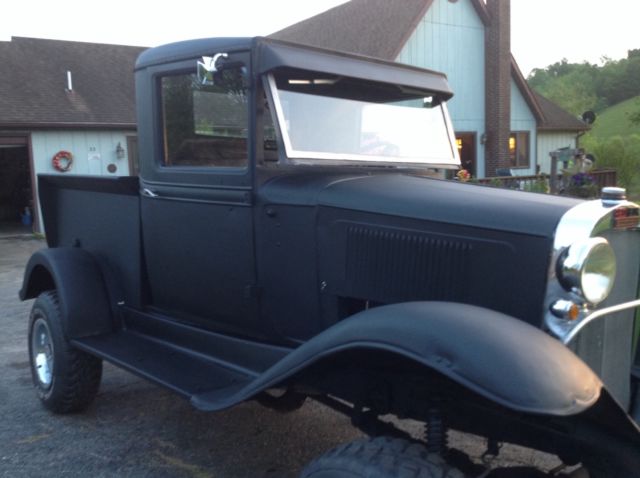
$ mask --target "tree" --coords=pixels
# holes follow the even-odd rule
[[[598,111],[633,97],[640,95],[640,49],[630,49],[627,54],[627,58],[619,60],[613,60],[607,57],[603,57],[601,66],[585,63],[570,63],[565,59],[543,68],[534,69],[528,79],[530,86],[565,109],[575,114],[580,114],[589,108]]]
[[[596,109],[598,102],[592,66],[588,64],[578,64],[570,65],[564,63],[558,66],[553,64],[547,71],[537,69],[530,81],[532,85],[538,92],[574,115],[579,115],[588,110]],[[556,71],[564,71],[562,75],[554,76]]]

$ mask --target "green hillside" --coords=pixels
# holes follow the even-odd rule
[[[610,107],[602,111],[598,116],[589,135],[599,139],[608,139],[617,135],[625,137],[635,134],[640,134],[640,124],[633,125],[629,119],[629,113],[640,110],[640,95]]]

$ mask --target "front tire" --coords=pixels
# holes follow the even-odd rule
[[[62,316],[58,296],[54,290],[40,293],[32,308],[29,326],[29,353],[32,377],[38,396],[45,407],[53,412],[62,414],[76,412],[86,409],[95,397],[98,391],[102,374],[102,360],[72,347],[64,335],[62,327]]]
[[[430,454],[422,445],[401,439],[384,437],[357,440],[337,447],[310,463],[301,473],[300,478],[455,478],[464,478],[463,474],[458,470],[446,464],[444,460],[437,454]]]

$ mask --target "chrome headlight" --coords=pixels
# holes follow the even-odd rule
[[[616,273],[616,260],[614,252],[606,239],[598,237],[577,241],[570,246],[559,256],[557,275],[560,282],[565,289],[578,293],[590,304],[595,305],[606,299],[612,289]]]

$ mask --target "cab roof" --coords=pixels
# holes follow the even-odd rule
[[[359,55],[329,50],[262,37],[252,38],[216,38],[192,40],[165,45],[147,50],[140,55],[136,63],[136,70],[141,70],[149,67],[206,56],[210,56],[220,52],[230,53],[236,51],[251,50],[254,58],[254,74],[261,74],[283,67],[295,68],[387,83],[391,83],[430,92],[445,100],[453,96],[446,77],[443,73]]]

